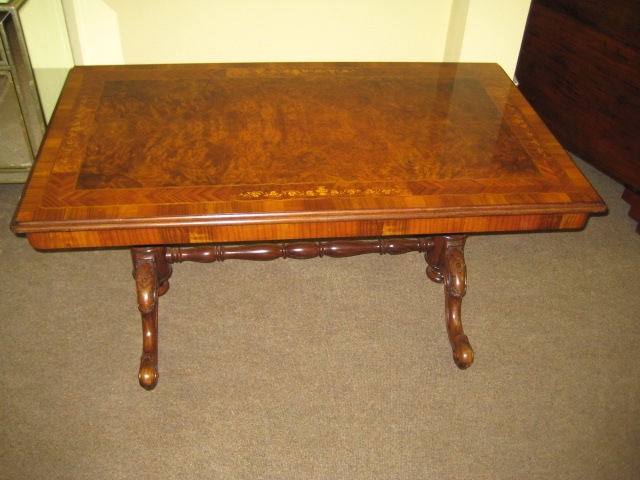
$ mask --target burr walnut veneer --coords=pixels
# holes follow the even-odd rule
[[[473,352],[461,325],[460,304],[466,290],[465,241],[469,233],[577,229],[584,226],[590,214],[604,212],[606,206],[503,71],[494,64],[294,63],[284,64],[170,65],[74,67],[70,74],[12,224],[14,232],[26,234],[33,247],[44,250],[130,246],[143,329],[143,351],[139,376],[142,387],[154,389],[158,378],[158,298],[167,291],[173,263],[184,261],[212,262],[230,259],[261,260],[418,251],[426,254],[428,278],[444,284],[446,325],[456,364],[463,369],[473,362]]]

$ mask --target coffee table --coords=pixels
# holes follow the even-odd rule
[[[182,261],[213,262],[234,259],[269,260],[277,258],[340,257],[368,253],[393,254],[424,252],[429,279],[444,284],[446,326],[456,365],[464,369],[473,363],[473,352],[461,323],[461,301],[466,291],[465,239],[473,233],[581,229],[590,215],[606,211],[606,206],[504,72],[496,64],[392,63],[276,63],[272,64],[210,64],[74,67],[69,76],[11,226],[15,233],[25,234],[34,248],[43,250],[130,247],[144,342],[138,381],[146,389],[154,389],[158,380],[158,298],[168,291],[173,264]]]

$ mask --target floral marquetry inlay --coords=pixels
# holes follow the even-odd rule
[[[336,189],[332,188],[330,189],[323,186],[318,186],[317,188],[304,190],[273,190],[267,191],[261,190],[249,191],[241,193],[238,196],[243,199],[255,200],[256,199],[276,199],[299,198],[329,197],[352,196],[373,196],[396,195],[411,195],[410,191],[405,189],[391,188],[368,188],[364,189],[356,188]]]

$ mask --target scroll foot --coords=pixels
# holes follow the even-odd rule
[[[136,284],[138,308],[141,313],[143,336],[143,350],[140,363],[139,376],[140,385],[147,390],[153,389],[157,384],[159,375],[158,370],[158,298],[168,291],[169,285],[168,281],[172,272],[171,266],[167,264],[165,257],[167,247],[136,247],[131,249],[131,254],[134,268],[133,273]]]
[[[159,376],[158,374],[157,355],[145,353],[141,356],[139,374],[138,376],[140,385],[147,390],[151,390],[155,388],[157,384]]]
[[[462,369],[466,369],[473,363],[474,357],[473,350],[464,332],[461,320],[461,302],[466,292],[466,265],[464,259],[464,246],[467,236],[463,235],[434,236],[434,241],[425,255],[428,264],[427,275],[433,281],[444,284],[446,326],[455,364]]]
[[[451,342],[453,353],[454,363],[461,369],[466,369],[473,363],[474,357],[472,348],[466,335],[457,335]]]

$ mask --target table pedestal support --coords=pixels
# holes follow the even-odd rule
[[[142,315],[143,350],[140,362],[139,377],[140,385],[149,391],[156,387],[158,379],[158,298],[169,290],[169,279],[173,269],[166,261],[166,246],[157,247],[137,247],[130,249],[134,268],[133,275],[136,282],[138,308]]]
[[[467,236],[463,235],[435,236],[433,247],[424,255],[428,263],[427,276],[433,281],[444,284],[446,328],[453,353],[454,361],[459,368],[464,369],[468,368],[473,362],[473,351],[468,339],[464,333],[461,321],[461,302],[466,292],[466,266],[464,258],[464,247]]]
[[[143,347],[138,380],[143,388],[150,390],[156,387],[158,379],[158,298],[167,292],[172,271],[171,264],[186,261],[209,263],[231,259],[258,260],[263,261],[284,258],[304,259],[327,256],[332,257],[345,257],[371,253],[396,255],[415,251],[424,253],[428,264],[427,275],[433,281],[444,284],[446,326],[456,365],[461,368],[468,368],[473,361],[473,351],[463,330],[461,320],[461,301],[466,292],[466,268],[464,260],[464,246],[467,235],[447,235],[443,236],[408,238],[392,238],[372,240],[335,240],[312,242],[306,241],[281,243],[179,247],[153,246],[132,248],[133,275],[136,282],[138,305],[142,317]]]

